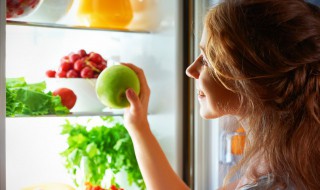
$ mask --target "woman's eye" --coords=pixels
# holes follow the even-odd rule
[[[201,56],[201,64],[205,66],[208,66],[208,62],[205,60],[203,56]]]

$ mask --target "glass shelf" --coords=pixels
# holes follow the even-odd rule
[[[13,117],[6,117],[9,118],[14,118],[31,117],[74,117],[91,116],[123,116],[123,110],[115,112],[82,112],[70,112],[70,114],[64,115],[52,115],[54,114],[46,115],[41,115],[37,116],[29,115],[16,115]]]
[[[81,26],[69,26],[61,24],[45,23],[28,22],[16,21],[8,20],[6,21],[7,25],[28,26],[39,27],[51,28],[64,29],[69,29],[86,30],[90,30],[107,31],[116,32],[135,33],[151,33],[150,31],[138,30],[132,30],[120,29],[102,28],[97,28]]]

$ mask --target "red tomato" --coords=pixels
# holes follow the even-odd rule
[[[111,185],[110,190],[118,190],[118,189],[115,185]]]
[[[58,88],[60,89],[56,89],[53,93],[54,96],[60,96],[61,98],[61,103],[69,109],[69,110],[73,108],[76,102],[77,98],[77,97],[74,92],[70,89],[66,88]]]

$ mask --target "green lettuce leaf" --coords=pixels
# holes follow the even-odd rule
[[[59,96],[53,96],[51,92],[45,92],[46,86],[45,82],[34,83],[28,84],[23,77],[18,78],[8,78],[6,81],[6,116],[25,115],[32,115],[34,116],[39,115],[54,114],[61,115],[70,113],[66,107],[62,105],[61,100]]]

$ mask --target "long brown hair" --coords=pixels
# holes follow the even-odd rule
[[[251,159],[258,156],[266,161],[268,170],[274,178],[274,187],[285,188],[292,184],[297,189],[320,189],[320,77],[320,9],[302,0],[225,0],[210,10],[206,16],[205,25],[208,35],[205,53],[212,67],[213,76],[227,88],[238,94],[241,101],[240,112],[248,126],[246,132],[249,137],[246,143],[245,154],[238,167],[247,168],[256,160]],[[256,179],[263,174],[251,167],[250,172],[252,179]]]

